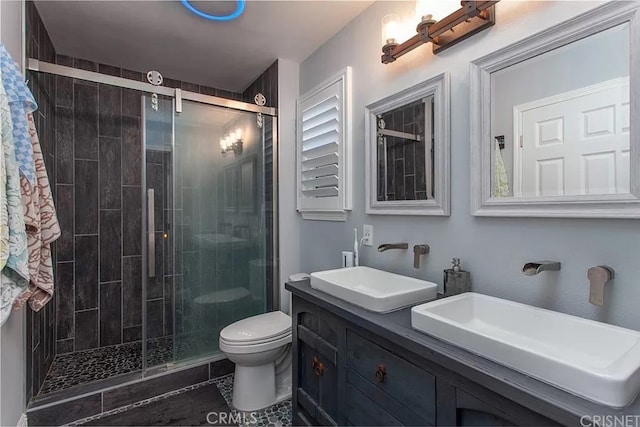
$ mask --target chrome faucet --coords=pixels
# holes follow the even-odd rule
[[[420,256],[428,254],[430,252],[430,248],[429,246],[425,244],[420,244],[422,245],[414,245],[413,249],[414,255],[414,259],[413,266],[415,269],[419,269],[420,265]]]
[[[535,262],[528,262],[522,267],[522,271],[524,275],[531,276],[536,275],[544,271],[559,271],[561,268],[561,263],[556,261],[539,261]]]
[[[386,243],[378,246],[377,251],[380,252],[384,252],[388,250],[395,249],[408,249],[408,243]]]

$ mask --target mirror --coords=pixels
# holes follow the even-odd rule
[[[478,215],[516,216],[619,217],[640,217],[638,186],[634,184],[636,163],[631,160],[637,155],[630,117],[633,110],[630,43],[637,8],[626,5],[607,4],[565,23],[489,55],[472,63],[472,170],[473,214]]]
[[[449,79],[445,73],[372,104],[366,107],[367,213],[373,214],[418,215],[449,215]]]

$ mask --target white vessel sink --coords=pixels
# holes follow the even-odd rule
[[[622,407],[632,402],[640,389],[640,333],[635,331],[573,316],[475,293],[467,293],[412,307],[411,322],[414,329],[436,337],[592,401],[614,407]]]
[[[314,288],[371,311],[382,313],[389,312],[430,300],[435,299],[437,294],[437,285],[434,283],[391,273],[363,266],[316,272],[311,274],[310,285]]]

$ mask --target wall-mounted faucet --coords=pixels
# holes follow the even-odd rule
[[[528,262],[522,267],[522,271],[524,275],[531,276],[536,275],[544,271],[559,271],[561,268],[561,263],[556,261],[539,261],[535,262]]]
[[[380,252],[384,252],[388,250],[395,249],[408,249],[408,243],[386,243],[378,246],[377,251]]]
[[[428,254],[430,252],[430,248],[429,246],[425,244],[420,244],[422,245],[414,245],[413,249],[414,255],[414,259],[413,266],[415,269],[419,269],[420,265],[420,256]]]
[[[588,269],[588,274],[587,274],[590,286],[589,301],[592,304],[600,306],[604,305],[604,293],[605,285],[614,278],[615,274],[614,270],[610,267],[606,266],[596,266]]]

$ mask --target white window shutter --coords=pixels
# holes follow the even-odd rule
[[[299,98],[297,104],[297,208],[304,218],[312,220],[345,221],[347,214],[352,208],[351,180],[352,170],[351,115],[351,68],[348,67]]]

